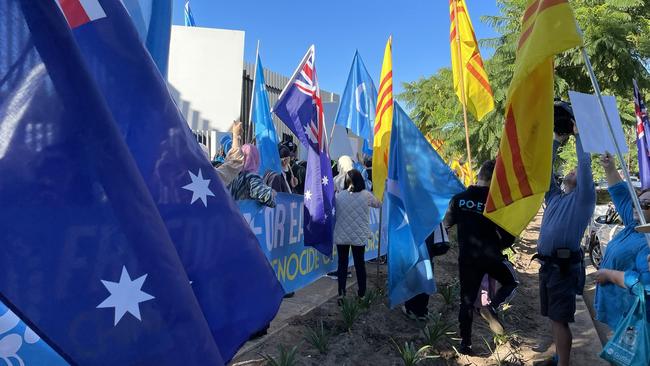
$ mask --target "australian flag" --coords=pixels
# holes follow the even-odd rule
[[[157,70],[149,54],[140,41],[136,30],[119,0],[59,0],[85,61],[121,132],[163,220],[191,281],[193,289],[224,360],[230,360],[251,335],[265,328],[276,314],[284,292],[252,231],[196,141],[168,91],[166,83]],[[86,16],[72,6],[75,2],[79,3]]]
[[[327,256],[331,256],[333,248],[333,232],[335,220],[334,191],[330,158],[327,149],[327,138],[325,128],[323,107],[315,67],[315,48],[312,44],[280,96],[273,109],[274,113],[284,122],[299,139],[304,147],[308,150],[307,170],[305,182],[304,203],[304,243],[315,248]]]
[[[650,122],[647,109],[642,96],[640,93],[636,80],[633,80],[634,88],[634,102],[635,106],[637,139],[638,156],[639,174],[642,185],[642,189],[650,188],[650,152],[649,148],[650,144],[650,136],[646,133],[650,131]]]
[[[44,340],[72,365],[156,365],[223,364],[206,319],[197,301],[182,263],[144,180],[118,129],[111,113],[88,71],[62,14],[54,1],[2,0],[0,6],[0,176],[0,299],[13,313],[3,312],[0,333],[0,358],[10,365],[25,365],[29,360],[28,349],[40,339]],[[16,326],[11,314],[20,317],[36,334]],[[57,365],[56,357],[38,364]]]

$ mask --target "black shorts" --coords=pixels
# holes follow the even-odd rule
[[[576,310],[576,295],[581,294],[584,287],[585,279],[585,266],[581,263],[572,264],[567,273],[561,273],[560,268],[556,265],[549,263],[544,263],[539,271],[540,287],[541,315],[549,318],[554,321],[565,323],[574,322],[574,317]]]

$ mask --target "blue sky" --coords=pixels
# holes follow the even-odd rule
[[[197,26],[241,30],[245,31],[245,61],[254,62],[257,39],[261,42],[261,56],[265,67],[289,77],[312,42],[316,47],[316,62],[320,85],[322,89],[342,94],[355,49],[358,49],[374,81],[378,82],[385,43],[389,35],[393,34],[393,69],[395,92],[400,92],[402,82],[412,81],[435,73],[437,69],[450,65],[448,0],[332,0],[305,2],[294,0],[243,0],[235,1],[213,0],[189,0]],[[498,11],[495,0],[466,0],[478,39],[495,36],[492,29],[480,21],[481,15],[495,15]],[[185,0],[174,0],[173,24],[183,25],[183,7]],[[483,50],[484,57],[490,50]]]

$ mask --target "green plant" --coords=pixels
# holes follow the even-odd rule
[[[297,354],[298,346],[294,346],[290,349],[284,346],[278,346],[278,351],[279,355],[275,358],[269,354],[261,355],[264,360],[267,366],[294,366],[298,364],[296,358]]]
[[[495,345],[494,349],[484,337],[483,340],[497,365],[499,366],[508,364],[510,359],[515,355],[512,350],[508,348],[507,352],[504,354],[499,351],[499,346],[500,346],[499,342],[503,341],[502,336],[495,336],[494,341],[495,341]],[[508,336],[505,336],[505,342],[500,345],[507,343]]]
[[[415,345],[411,342],[405,342],[404,347],[400,348],[398,344],[391,337],[391,340],[397,349],[400,356],[405,366],[412,366],[417,364],[424,360],[429,359],[436,358],[436,356],[431,356],[426,353],[431,349],[431,345],[426,345],[418,349],[416,349]]]
[[[456,332],[452,332],[453,326],[442,318],[441,314],[431,314],[427,316],[427,322],[426,326],[422,329],[422,333],[427,344],[434,348],[441,343],[449,343],[451,339],[450,337]]]
[[[347,330],[349,331],[357,318],[358,318],[361,312],[361,307],[359,303],[355,299],[347,298],[347,297],[342,299],[341,310],[344,324]]]
[[[444,302],[445,306],[451,306],[457,298],[458,296],[459,290],[459,286],[458,282],[454,282],[454,283],[447,284],[441,287],[440,291],[438,292],[442,295]]]
[[[380,291],[377,289],[371,289],[366,292],[365,296],[359,299],[359,303],[362,308],[365,309],[369,309],[371,305],[375,303],[380,299],[381,295]]]
[[[322,320],[319,321],[319,325],[314,328],[308,327],[306,333],[305,340],[322,354],[326,353],[328,349],[328,345],[331,335],[330,331],[325,329],[324,325]]]

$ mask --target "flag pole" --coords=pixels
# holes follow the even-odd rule
[[[640,224],[637,228],[647,229],[647,223],[634,188],[631,181],[628,167],[627,166],[621,149],[615,136],[612,124],[604,104],[600,88],[591,64],[590,59],[584,46],[581,49],[581,50],[590,79],[599,103],[600,108],[607,123],[609,132],[615,147],[617,156],[624,174],[624,178],[636,211],[639,217]],[[645,237],[648,245],[650,246],[650,234],[645,232]]]
[[[458,0],[454,0],[455,25],[456,29],[456,36],[458,55],[458,62],[459,74],[461,90],[461,102],[463,109],[463,113],[464,123],[466,142],[467,156],[469,164],[469,173],[472,180],[473,180],[472,162],[470,145],[468,124],[467,107],[466,108],[467,101],[465,92],[464,73],[464,69],[462,65],[462,55],[460,33],[458,15]]]
[[[380,274],[381,252],[382,235],[382,231],[383,209],[383,203],[381,209],[380,207],[379,220],[379,226],[378,249],[378,253],[376,261],[376,285],[377,289],[381,289]],[[384,200],[385,198],[385,192],[384,194]]]
[[[256,83],[259,55],[260,42],[258,39],[257,43],[255,67],[253,79],[253,86],[251,92],[251,101],[249,111],[249,116],[248,127],[246,130],[245,142],[248,143],[252,142],[253,138],[253,123],[252,119],[254,102],[255,88]]]

